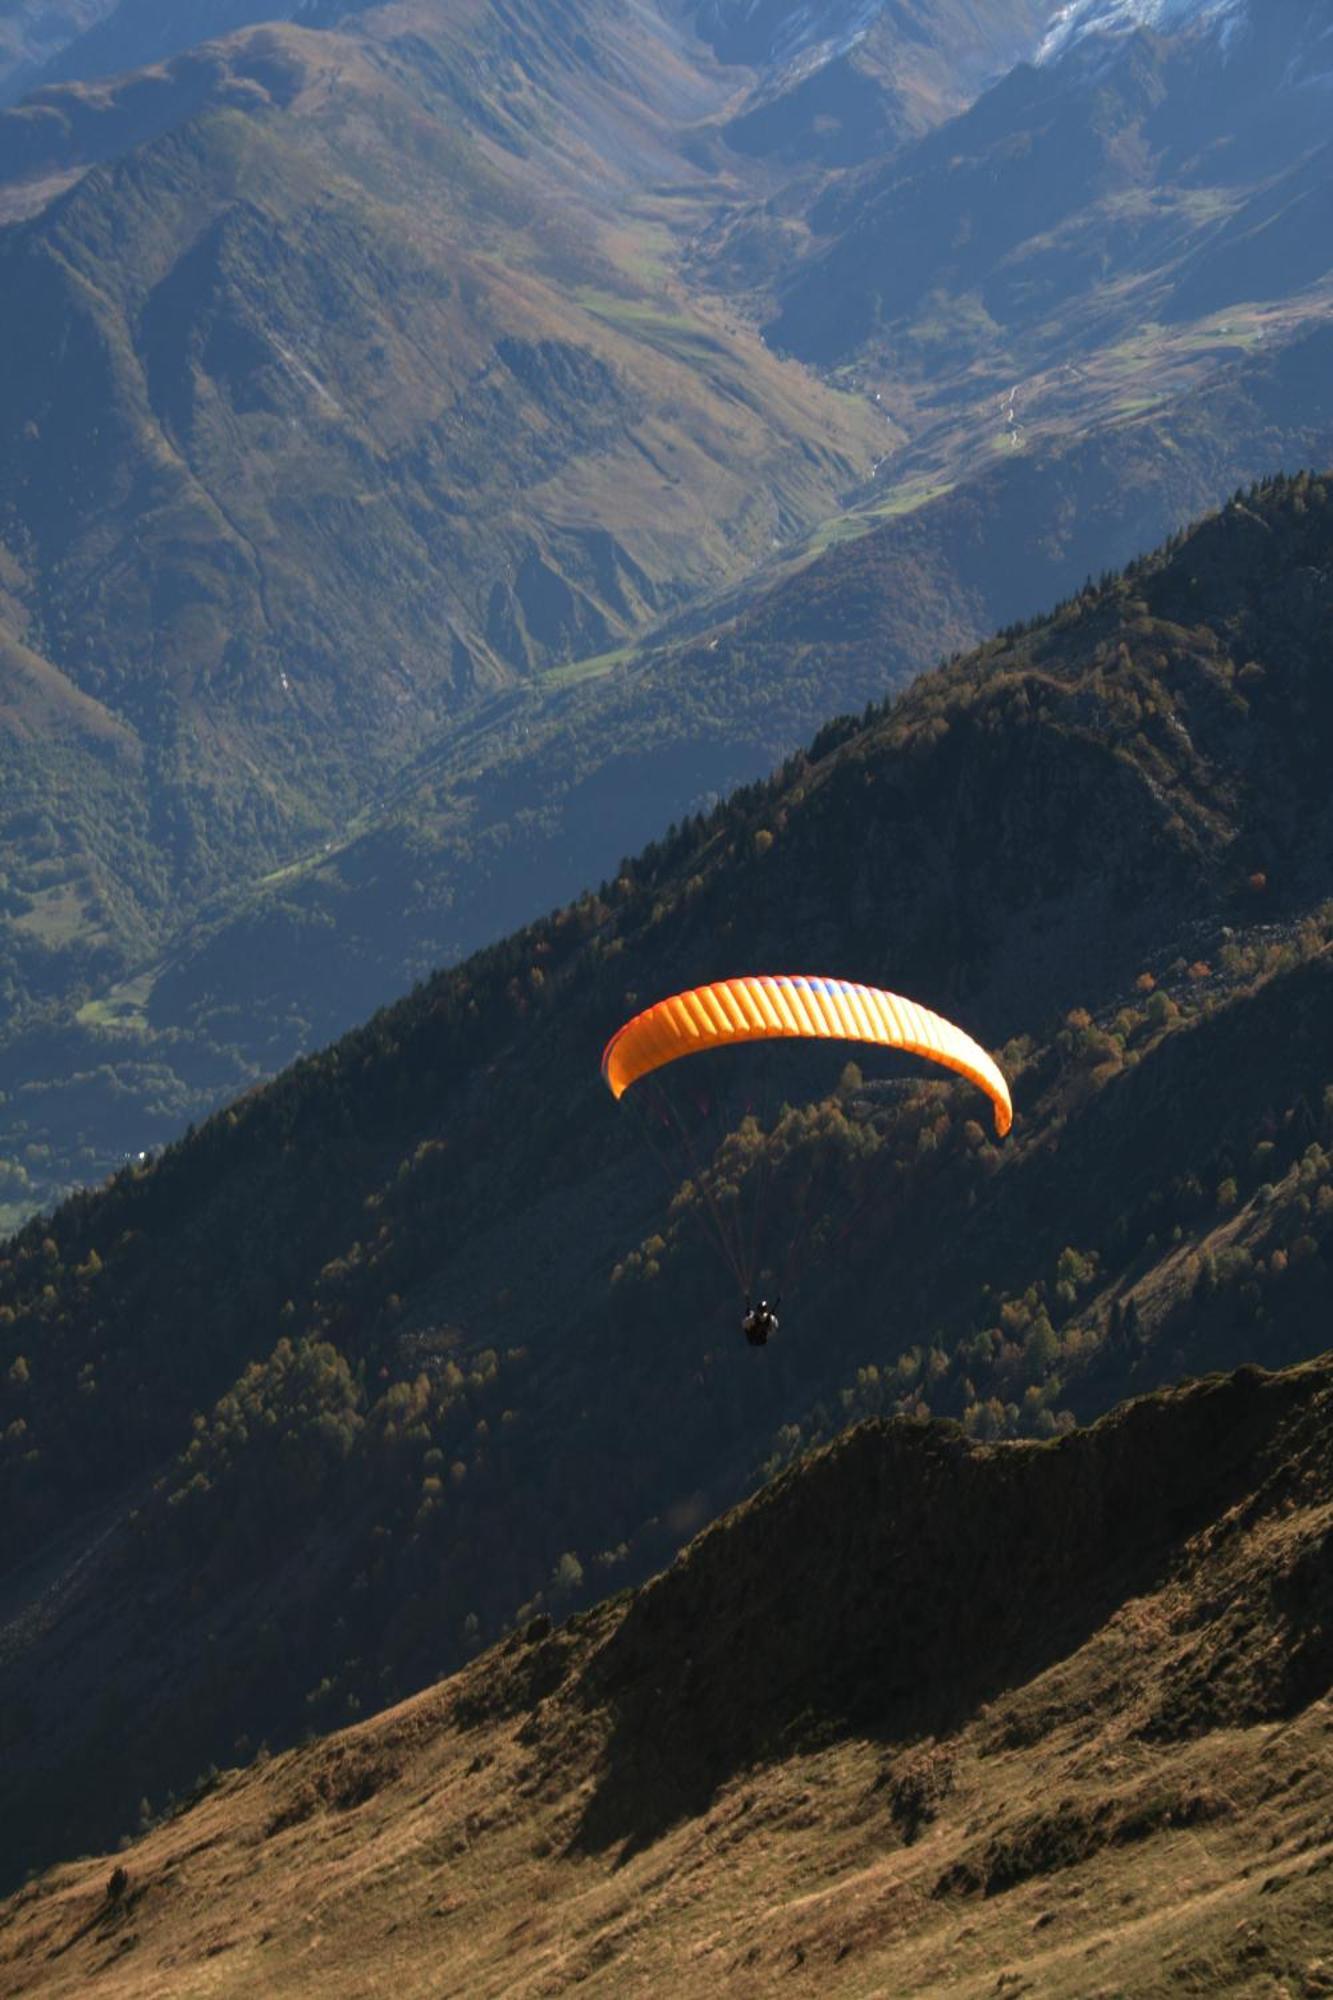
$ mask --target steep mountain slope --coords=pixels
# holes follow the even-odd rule
[[[1046,0],[906,0],[844,0],[817,8],[777,0],[737,6],[733,0],[706,0],[697,15],[699,29],[724,61],[756,66],[760,77],[724,123],[725,138],[737,152],[795,166],[843,166],[875,157],[967,105],[985,85],[1037,51],[1052,12]]]
[[[207,1764],[383,1703],[428,1679],[544,1599],[573,1602],[604,1578],[641,1576],[764,1471],[855,1413],[882,1409],[956,1415],[974,1436],[1049,1435],[1186,1369],[1295,1361],[1325,1345],[1333,1253],[1333,824],[1326,777],[1333,717],[1327,653],[1333,526],[1329,482],[1307,477],[1250,494],[1165,552],[918,685],[888,710],[831,727],[784,771],[624,866],[620,879],[450,973],[147,1164],[21,1234],[0,1272],[6,1700],[22,1719],[9,1760],[28,1860],[104,1841]],[[617,1116],[596,1072],[604,1037],[636,1004],[747,965],[835,970],[913,993],[1000,1045],[1020,1117],[1002,1151],[988,1142],[964,1087],[904,1083],[839,1049],[779,1072],[768,1108],[743,1064],[714,1078],[722,1142],[663,1183],[628,1106]],[[702,1224],[724,1207],[768,1223],[756,1278],[788,1281],[783,1342],[760,1362],[736,1340],[736,1291]]]
[[[1333,73],[1333,55],[1329,49],[1327,12],[1317,0],[1271,0],[1260,6],[1253,0],[1072,0],[1060,8],[1038,52],[1038,61],[1052,60],[1083,40],[1134,33],[1145,28],[1164,34],[1187,32],[1239,63],[1249,62],[1267,38],[1281,37],[1285,47],[1287,81],[1303,84],[1325,80]]]
[[[782,0],[773,5],[737,7],[724,0],[678,8],[729,67],[751,72],[750,91],[766,105],[768,126],[781,103],[787,151],[801,151],[801,137],[818,157],[862,157],[865,140],[874,144],[961,106],[982,84],[1037,48],[1050,18],[1049,0],[991,0],[979,9],[968,0],[889,6],[879,0],[822,8],[818,15]],[[67,0],[60,7],[37,0],[0,0],[0,105],[53,82],[94,79],[153,64],[194,45],[259,21],[300,17],[309,24],[330,25],[364,9],[317,0],[183,0],[169,8],[157,0]],[[830,130],[844,121],[844,98],[855,114],[840,139]]]
[[[617,270],[607,222],[586,199],[571,217],[558,204],[596,195],[597,152],[631,116],[663,122],[648,86],[607,91],[602,121],[574,145],[551,100],[582,85],[561,43],[532,50],[496,130],[452,131],[466,54],[442,36],[422,113],[424,50],[406,48],[394,17],[372,16],[376,38],[271,30],[233,43],[215,65],[203,114],[2,239],[6,291],[29,306],[11,332],[5,427],[16,461],[5,496],[23,609],[50,623],[48,566],[64,561],[72,671],[98,673],[100,690],[133,710],[136,682],[218,675],[224,647],[207,614],[225,609],[231,661],[215,702],[266,652],[285,664],[295,697],[333,674],[331,628],[360,654],[357,727],[393,728],[417,681],[488,682],[624,634],[644,613],[725,572],[729,538],[763,547],[852,473],[836,403],[727,335],[670,309],[666,292]],[[139,577],[163,599],[152,661],[125,658],[143,626]],[[402,593],[399,620],[370,636],[364,598],[383,616],[386,569]],[[134,567],[102,559],[133,522],[143,548]],[[736,462],[763,478],[761,503],[742,500]],[[762,456],[786,431],[787,483]],[[661,167],[649,130],[638,168],[644,177]],[[75,375],[101,347],[106,356],[74,397]],[[664,398],[681,402],[668,440],[662,435]],[[155,476],[160,489],[146,510],[137,491]],[[816,423],[827,425],[827,449],[805,439]],[[403,158],[404,125],[423,156]],[[673,78],[657,98],[690,96]],[[602,193],[626,191],[605,167]],[[653,518],[635,510],[646,481]],[[193,548],[207,526],[211,563]]]
[[[1310,53],[1333,25],[1328,0],[1291,0],[1245,20],[1239,39],[1181,26],[1175,34],[1080,38],[1056,60],[1016,69],[950,124],[836,187],[811,212],[816,251],[785,283],[771,338],[807,357],[834,362],[867,351],[882,365],[936,368],[942,343],[953,365],[1008,357],[1016,377],[1059,357],[1083,362],[1160,321],[1295,297],[1328,282],[1333,254],[1316,218],[1327,216],[1330,178],[1327,90],[1309,73]],[[1237,234],[1260,237],[1258,257],[1236,257],[1208,295],[1181,278]]]
[[[37,188],[112,153],[0,243],[0,347],[0,641],[32,668],[10,680],[17,726],[5,736],[7,910],[0,947],[11,1025],[57,996],[68,1004],[151,961],[183,913],[328,841],[402,773],[423,736],[453,731],[486,695],[588,651],[606,650],[694,593],[724,581],[827,512],[866,467],[870,413],[767,357],[756,338],[687,301],[656,257],[670,230],[653,215],[704,183],[674,149],[680,122],[709,108],[720,88],[671,39],[583,14],[511,43],[500,13],[378,11],[345,32],[267,28],[108,87],[46,91],[0,120],[0,153]],[[17,695],[66,685],[84,723],[48,741]],[[193,1067],[217,1090],[247,1071],[207,1051]]]
[[[1333,1841],[1328,1812],[1333,1373],[1327,1359],[1279,1376],[1249,1369],[1130,1405],[1089,1431],[1049,1445],[975,1446],[941,1425],[866,1425],[711,1529],[653,1584],[558,1627],[542,1617],[459,1676],[376,1720],[236,1774],[211,1774],[185,1809],[121,1853],[56,1869],[15,1896],[0,1919],[0,1961],[13,1994],[127,1996],[173,1990],[357,1995],[390,1976],[396,1993],[522,1996],[569,1989],[689,1994],[848,1993],[1134,1992],[1324,1991]]]

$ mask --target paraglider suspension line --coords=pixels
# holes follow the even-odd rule
[[[696,1214],[696,1219],[706,1238],[711,1236],[733,1276],[742,1295],[746,1293],[748,1284],[740,1241],[729,1228],[708,1178],[700,1166],[696,1151],[687,1128],[665,1093],[650,1085],[642,1100],[641,1121],[649,1143],[668,1183],[675,1183],[679,1176],[679,1164],[673,1162],[653,1131],[653,1121],[646,1110],[650,1102],[656,1106],[661,1124],[671,1124],[683,1148],[691,1180],[702,1196],[707,1208],[709,1221]]]
[[[724,1217],[707,1173],[700,1165],[692,1139],[680,1116],[668,1101],[667,1108],[685,1149],[692,1179],[703,1195],[707,1204],[717,1238],[742,1296],[749,1295],[750,1281],[738,1215],[731,1228]]]

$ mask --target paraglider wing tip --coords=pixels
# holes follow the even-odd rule
[[[601,1073],[615,1100],[619,1100],[627,1086],[613,1068],[613,1057],[616,1047],[624,1033],[624,1028],[620,1028],[606,1044],[601,1059]]]

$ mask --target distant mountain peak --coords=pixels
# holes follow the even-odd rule
[[[1084,43],[1113,41],[1145,28],[1166,36],[1192,36],[1225,58],[1244,41],[1271,87],[1328,87],[1333,81],[1333,0],[1265,0],[1262,9],[1252,0],[1067,0],[1056,11],[1036,54],[1037,63],[1052,63]]]
[[[1249,20],[1249,0],[1072,0],[1059,8],[1036,56],[1039,62],[1054,60],[1080,41],[1092,36],[1121,35],[1145,28],[1168,33],[1199,27],[1214,28],[1227,41]]]

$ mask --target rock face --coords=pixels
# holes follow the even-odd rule
[[[1075,0],[1059,9],[1037,52],[1038,62],[1052,62],[1084,40],[1112,38],[1144,30],[1160,35],[1188,36],[1239,64],[1249,64],[1266,51],[1281,49],[1280,83],[1289,91],[1333,74],[1333,57],[1329,48],[1329,32],[1333,19],[1325,0],[1182,0]]]

